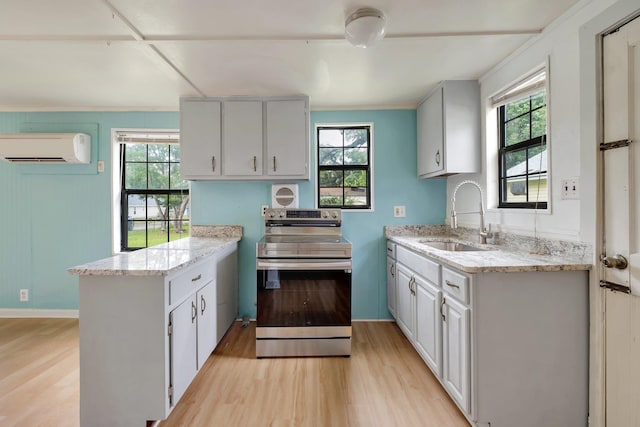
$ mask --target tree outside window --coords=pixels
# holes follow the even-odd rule
[[[121,144],[121,234],[122,232],[121,245],[123,251],[129,251],[175,240],[189,235],[189,195],[188,182],[180,179],[180,151],[177,142],[178,134],[166,140],[174,142],[151,143],[139,142],[145,140],[139,134],[133,139],[138,142],[126,142]],[[120,136],[119,141],[126,141],[127,138]],[[157,136],[149,140],[158,140]]]
[[[318,164],[318,208],[371,209],[370,180],[370,172],[371,126],[322,126],[317,128]]]

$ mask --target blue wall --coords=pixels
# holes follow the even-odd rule
[[[89,132],[92,136],[92,163],[88,165],[16,165],[0,161],[0,225],[0,308],[45,309],[78,309],[78,278],[67,273],[67,267],[111,256],[111,160],[110,141],[112,128],[179,128],[179,115],[175,112],[63,112],[58,113],[0,113],[0,132],[9,133],[32,131],[72,132],[76,131]],[[19,289],[30,289],[30,302],[19,302]],[[105,173],[97,174],[96,159],[105,160]]]
[[[329,123],[374,123],[374,212],[357,212],[343,211],[343,235],[353,243],[353,280],[352,305],[353,317],[359,319],[376,319],[389,317],[386,305],[386,246],[383,227],[387,225],[416,224],[443,224],[445,219],[446,195],[446,180],[418,180],[416,166],[416,110],[374,110],[360,111],[311,112],[312,141],[315,141],[314,130],[316,124]],[[255,269],[255,245],[264,233],[263,219],[260,214],[260,204],[271,204],[271,183],[264,182],[256,183],[193,182],[192,187],[192,223],[197,224],[239,224],[243,226],[243,239],[240,245],[240,314],[255,317],[256,284]],[[312,148],[311,181],[299,183],[301,208],[314,207],[315,155]],[[403,218],[393,218],[393,205],[405,205],[407,216]]]
[[[112,128],[179,128],[179,118],[176,112],[80,112],[76,113],[0,113],[0,132],[45,131],[86,131],[93,135],[92,165],[21,166],[0,162],[0,180],[2,191],[0,263],[0,308],[78,309],[77,277],[66,274],[67,267],[111,256],[111,167],[110,140]],[[387,318],[384,225],[415,224],[442,224],[445,218],[446,180],[417,180],[416,175],[416,110],[311,112],[312,142],[315,123],[374,123],[374,212],[343,212],[343,233],[353,244],[353,317],[362,319]],[[255,245],[263,233],[263,219],[260,215],[260,204],[270,204],[271,182],[230,183],[218,182],[193,182],[192,187],[192,223],[197,224],[238,224],[243,226],[244,237],[240,245],[240,314],[255,317]],[[301,207],[314,207],[314,172],[310,181],[299,183]],[[406,205],[407,218],[393,218],[393,205]],[[21,288],[29,289],[31,300],[25,304],[17,300]],[[106,172],[97,174],[96,159],[105,160]],[[315,169],[315,156],[312,152],[311,171]]]

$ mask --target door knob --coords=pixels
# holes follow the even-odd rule
[[[601,263],[607,268],[613,268],[623,270],[627,268],[628,262],[626,258],[622,255],[618,254],[614,256],[607,256],[603,254],[600,258]]]

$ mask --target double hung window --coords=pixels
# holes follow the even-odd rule
[[[318,208],[367,209],[371,209],[371,138],[372,128],[369,124],[361,126],[317,126],[317,165],[318,171],[317,202]]]
[[[145,133],[141,132],[116,132],[120,150],[120,173],[121,251],[130,251],[178,239],[189,235],[189,190],[188,183],[180,178],[180,162],[179,133],[154,133],[150,131]]]
[[[499,165],[499,208],[523,208],[546,209],[548,200],[548,172],[547,117],[546,70],[542,69],[534,73],[499,95],[491,98],[498,109]]]

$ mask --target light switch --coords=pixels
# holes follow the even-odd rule
[[[406,213],[405,206],[403,205],[399,206],[394,206],[394,217],[406,217]]]
[[[579,178],[576,177],[574,178],[563,179],[561,182],[561,200],[579,199]]]

